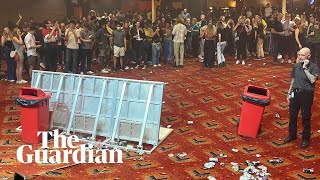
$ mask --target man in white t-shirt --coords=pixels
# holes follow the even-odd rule
[[[71,20],[69,24],[69,28],[66,30],[65,35],[66,54],[65,70],[66,74],[68,72],[77,73],[78,65],[79,64],[78,61],[79,43],[78,44],[79,38],[79,31],[75,28],[76,24],[77,23],[73,20]]]
[[[269,3],[266,4],[265,13],[265,17],[268,17],[272,15],[273,10]]]

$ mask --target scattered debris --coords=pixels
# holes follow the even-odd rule
[[[164,104],[165,104],[165,101],[161,102]]]
[[[218,158],[209,158],[209,162],[215,162],[215,163],[219,161]]]
[[[264,66],[268,63],[263,63],[263,67]]]
[[[216,178],[211,176],[206,177],[209,179],[207,180],[216,180]]]
[[[304,168],[303,171],[304,173],[309,174],[313,174],[314,173],[314,169],[312,168]]]
[[[256,157],[259,158],[262,156],[260,154],[256,154]]]
[[[188,125],[192,125],[193,123],[193,121],[188,121]]]
[[[144,161],[144,159],[145,158],[141,157],[137,160],[142,161]]]
[[[233,147],[232,152],[239,152],[239,150],[235,148],[234,149]]]
[[[175,156],[174,155],[174,154],[171,153],[167,155],[170,157],[170,158]]]
[[[167,125],[167,128],[171,128],[173,126],[171,125]]]
[[[279,113],[277,113],[275,114],[275,118],[281,119],[279,118],[281,118]]]
[[[205,163],[204,166],[204,168],[209,169],[210,169],[214,168],[215,164],[214,162],[208,162],[210,163]]]
[[[268,160],[268,162],[273,164],[276,163],[281,163],[284,161],[280,158],[275,158],[277,159],[272,159]]]
[[[177,155],[181,158],[187,156],[187,153],[184,152]]]
[[[221,154],[218,156],[225,158],[229,157],[225,154]]]
[[[240,168],[240,165],[237,163],[231,162],[232,168],[232,170],[238,172]]]
[[[222,166],[222,167],[226,166],[226,164],[222,162],[221,161],[220,166]]]
[[[320,130],[318,130],[317,133],[320,133]]]

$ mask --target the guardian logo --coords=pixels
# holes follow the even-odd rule
[[[52,132],[38,132],[38,136],[42,133],[42,143],[41,150],[33,150],[32,145],[24,145],[20,146],[17,150],[17,158],[19,162],[28,164],[29,163],[69,163],[69,157],[72,156],[72,161],[75,163],[123,163],[122,158],[122,150],[97,149],[93,150],[93,145],[89,145],[87,148],[85,144],[80,145],[80,150],[78,146],[74,146],[72,142],[79,142],[79,138],[74,135],[67,137],[63,135],[59,135],[58,129],[53,131],[54,141],[54,145],[51,149],[60,149],[58,150],[48,150],[48,135],[52,136]],[[23,151],[31,151],[34,153],[26,153]],[[118,155],[115,162],[115,153]],[[59,144],[59,140],[61,140],[60,147]],[[25,153],[25,158],[23,157]]]

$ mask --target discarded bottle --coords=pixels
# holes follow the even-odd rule
[[[304,168],[303,171],[304,173],[309,174],[313,174],[314,173],[314,169],[312,168]]]

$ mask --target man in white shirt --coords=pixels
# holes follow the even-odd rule
[[[184,43],[185,37],[187,34],[187,29],[185,25],[183,24],[183,20],[180,18],[177,19],[177,23],[174,27],[172,33],[174,36],[173,40],[174,42],[174,52],[176,60],[176,67],[183,67],[184,53]]]
[[[65,35],[66,54],[65,71],[66,73],[70,72],[75,73],[77,73],[78,65],[78,57],[79,45],[78,40],[79,42],[79,36],[78,32],[80,32],[74,27],[76,26],[76,22],[73,20],[71,20],[69,24],[69,28],[66,30]]]
[[[269,3],[266,4],[265,12],[265,16],[266,18],[272,15],[273,10]]]
[[[36,49],[41,47],[41,45],[36,45],[35,38],[34,33],[35,35],[36,27],[32,26],[31,28],[30,26],[30,31],[28,33],[25,37],[24,41],[26,46],[27,52],[27,58],[29,66],[29,74],[32,79],[32,71],[36,65],[37,54]]]

